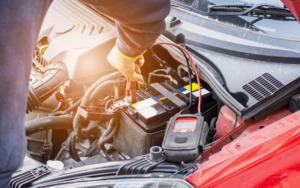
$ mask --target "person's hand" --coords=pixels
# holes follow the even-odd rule
[[[142,55],[139,58],[133,59],[132,60],[125,57],[120,54],[115,46],[111,51],[108,56],[107,59],[110,64],[115,68],[119,70],[124,76],[132,80],[137,82],[142,83],[144,82],[143,77],[142,78],[140,67],[143,66],[143,65],[145,61]]]

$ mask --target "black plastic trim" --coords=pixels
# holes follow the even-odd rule
[[[295,64],[299,64],[300,58],[292,57],[283,57],[279,56],[263,55],[251,53],[241,52],[234,50],[226,49],[217,47],[194,41],[187,39],[186,38],[187,44],[197,47],[201,48],[218,53],[229,55],[234,57],[248,59],[261,61],[277,63]],[[290,51],[271,49],[273,50],[270,50],[258,47],[248,47],[254,49],[258,51],[264,51],[275,54],[290,53],[292,53]],[[238,48],[239,46],[244,48],[244,45],[234,44],[230,43],[230,45],[236,45]]]
[[[298,93],[299,93],[300,89],[300,77],[286,85],[272,95],[264,99],[250,107],[247,108],[243,110],[241,114],[241,118],[246,119],[248,119],[256,115],[256,119],[261,116],[257,116],[260,113],[262,113],[270,108],[271,108],[281,102]]]
[[[262,100],[250,107],[246,108],[241,104],[220,84],[209,70],[204,66],[195,58],[194,60],[196,64],[199,73],[206,81],[210,86],[220,100],[239,116],[243,119],[248,119],[255,116],[256,118],[261,117],[258,113],[262,113],[269,108],[271,108],[282,101],[294,95],[300,91],[300,77],[286,85],[272,95]],[[199,55],[203,56],[199,52],[194,55]],[[187,49],[192,52],[196,50]],[[205,61],[201,57],[200,60]]]

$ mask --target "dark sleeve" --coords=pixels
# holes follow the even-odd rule
[[[117,34],[117,46],[120,51],[125,55],[129,57],[134,57],[141,54],[144,51],[150,47],[165,29],[165,23],[164,18],[169,14],[170,10],[170,0],[80,0],[84,3],[88,4],[92,6],[99,11],[108,16],[116,20]]]
[[[0,66],[0,140],[0,187],[9,187],[10,180],[12,175],[18,168],[24,159],[27,142],[24,127],[24,121],[27,102],[28,85],[32,62],[32,57],[36,44],[43,19],[50,4],[50,0],[44,0],[40,1],[34,0],[0,0]]]

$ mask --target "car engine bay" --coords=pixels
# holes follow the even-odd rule
[[[243,119],[221,100],[208,81],[195,71],[195,64],[189,56],[184,52],[184,36],[176,35],[177,44],[169,45],[170,41],[165,37],[161,36],[156,44],[144,54],[145,64],[141,69],[145,82],[141,84],[129,81],[122,74],[111,67],[106,58],[115,43],[116,37],[114,22],[104,15],[77,1],[64,1],[53,1],[45,18],[33,56],[26,114],[25,130],[28,142],[28,154],[19,170],[13,176],[11,187],[35,181],[32,185],[38,185],[39,181],[45,186],[60,185],[56,182],[62,178],[70,178],[83,176],[77,169],[81,169],[83,173],[88,173],[87,165],[95,165],[96,170],[91,176],[152,174],[154,178],[162,173],[185,177],[199,169],[198,163],[209,166],[234,154],[233,148],[237,149],[250,147],[260,140],[270,138],[271,135],[254,139],[255,135],[269,133],[275,130],[273,123],[293,114],[289,107],[283,106],[258,119]],[[43,168],[42,173],[34,178],[20,181],[19,177],[29,170]],[[55,177],[51,180],[52,184],[41,178],[51,172]],[[108,162],[109,168],[104,165]]]

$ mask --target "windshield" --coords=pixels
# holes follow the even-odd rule
[[[271,36],[283,38],[287,39],[300,40],[300,25],[296,19],[296,18],[292,16],[274,15],[252,14],[246,14],[248,15],[236,16],[208,16],[208,18],[223,23],[230,25],[264,34]],[[247,3],[252,5],[266,3],[266,4],[283,5],[283,3],[279,0],[173,0],[174,2],[178,2],[187,6],[193,7],[195,9],[204,12],[208,12],[208,6],[211,5],[238,4],[242,4]],[[220,11],[226,11],[225,9]]]

